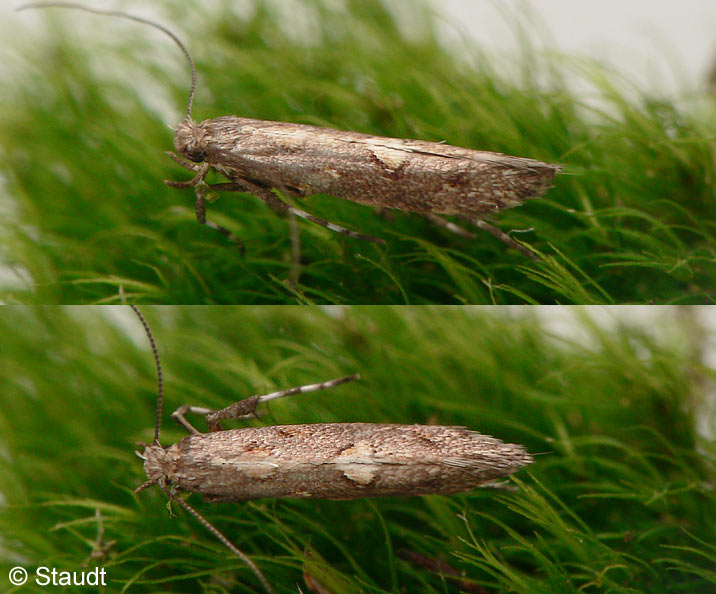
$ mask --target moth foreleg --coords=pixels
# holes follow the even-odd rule
[[[210,166],[208,163],[203,163],[195,166],[187,161],[175,156],[175,161],[181,165],[193,171],[196,171],[196,175],[190,180],[184,181],[164,180],[164,183],[172,188],[183,189],[194,187],[201,183],[209,172]]]
[[[179,165],[187,169],[197,172],[201,169],[201,164],[190,161],[181,157],[175,153],[171,151],[165,151],[165,155],[166,154]]]

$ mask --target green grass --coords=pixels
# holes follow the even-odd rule
[[[269,500],[240,504],[210,505],[194,494],[188,500],[255,560],[279,592],[308,592],[301,573],[305,571],[336,593],[456,592],[456,588],[423,568],[399,560],[395,552],[404,549],[448,562],[488,592],[709,592],[716,586],[715,492],[716,451],[694,431],[696,419],[714,413],[701,404],[713,388],[714,372],[699,362],[698,341],[687,317],[664,309],[659,323],[625,324],[609,329],[585,311],[572,322],[579,335],[571,340],[551,333],[530,311],[516,318],[509,310],[446,308],[144,308],[163,357],[167,398],[161,442],[175,443],[184,433],[169,420],[169,412],[186,403],[218,408],[248,395],[360,372],[363,382],[270,403],[264,423],[364,421],[462,425],[524,445],[537,455],[535,464],[514,477],[515,492],[480,490],[467,495],[359,500],[349,502]],[[131,491],[145,480],[135,443],[152,439],[155,392],[153,361],[141,329],[128,308],[5,308],[0,309],[0,383],[0,551],[0,584],[13,565],[76,570],[89,558],[97,531],[96,509],[101,512],[106,541],[116,541],[104,558],[89,562],[105,568],[111,581],[106,592],[257,592],[261,589],[248,570],[179,507],[169,514],[165,497],[156,487],[136,495]],[[20,592],[43,592],[47,589],[29,585]],[[65,592],[87,592],[87,588],[66,588]]]
[[[0,140],[3,156],[0,171],[5,178],[0,258],[4,266],[0,295],[7,302],[61,303],[134,302],[195,304],[216,303],[700,303],[713,301],[716,280],[716,198],[713,100],[700,96],[676,105],[633,88],[619,73],[576,57],[535,54],[533,24],[516,14],[514,26],[523,50],[509,59],[492,55],[488,49],[465,45],[462,59],[436,42],[434,17],[412,2],[413,23],[407,34],[377,0],[346,2],[345,12],[322,0],[303,0],[298,14],[312,14],[311,25],[302,29],[262,1],[250,15],[238,18],[221,2],[211,13],[198,4],[166,9],[158,16],[184,39],[198,62],[199,84],[194,114],[198,120],[228,114],[328,126],[388,136],[418,138],[536,158],[566,167],[546,197],[497,216],[492,222],[507,231],[533,229],[515,236],[544,255],[535,263],[482,232],[473,240],[459,238],[414,215],[396,212],[386,219],[369,208],[326,196],[304,199],[303,207],[320,216],[387,241],[386,245],[367,244],[300,221],[303,266],[297,288],[288,285],[291,254],[289,225],[249,194],[226,194],[209,207],[209,215],[245,241],[243,255],[213,230],[195,224],[192,190],[179,191],[163,186],[162,179],[188,179],[188,174],[162,154],[172,148],[172,126],[181,119],[188,87],[187,68],[171,41],[144,26],[68,11],[14,14],[3,24],[11,50],[2,77]],[[575,94],[567,80],[588,82],[590,90]],[[31,16],[46,22],[47,28],[30,27]]]

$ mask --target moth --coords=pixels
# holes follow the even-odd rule
[[[173,188],[193,188],[195,192],[195,212],[198,223],[208,225],[236,241],[231,231],[206,219],[206,201],[216,196],[218,191],[234,191],[254,194],[276,212],[294,215],[348,236],[377,243],[383,240],[359,233],[317,217],[290,204],[285,199],[325,194],[365,205],[421,214],[440,226],[460,235],[474,237],[471,233],[440,215],[454,215],[486,231],[531,258],[536,259],[533,252],[496,227],[484,221],[483,217],[523,204],[526,200],[543,196],[562,167],[537,160],[419,140],[399,139],[301,124],[225,116],[196,123],[191,116],[197,76],[194,62],[185,46],[176,35],[158,23],[122,12],[100,10],[65,2],[41,2],[24,5],[21,9],[54,7],[75,8],[98,14],[122,17],[154,27],[169,36],[185,55],[191,69],[191,83],[185,119],[176,127],[173,144],[177,153],[168,153],[173,160],[196,175],[189,181],[164,181]],[[211,168],[223,175],[229,181],[210,185],[204,181]]]
[[[137,454],[143,459],[147,480],[136,492],[156,484],[172,499],[187,510],[253,570],[268,592],[272,591],[268,582],[253,562],[184,500],[177,496],[176,491],[199,493],[209,502],[237,502],[269,497],[342,500],[373,497],[451,494],[469,491],[496,479],[510,475],[534,460],[522,445],[509,444],[463,427],[364,423],[326,423],[253,427],[223,430],[221,421],[254,417],[259,404],[278,398],[330,388],[359,379],[358,374],[263,395],[255,395],[218,410],[186,405],[179,408],[171,416],[191,433],[175,445],[163,446],[159,440],[163,401],[162,374],[157,348],[149,326],[136,306],[131,306],[139,318],[150,341],[157,368],[158,394],[154,441]],[[205,415],[210,433],[201,433],[185,418],[188,413]]]

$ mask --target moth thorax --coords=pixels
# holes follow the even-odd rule
[[[169,474],[171,463],[166,449],[159,445],[146,445],[143,455],[145,460],[143,466],[148,479],[152,481],[157,481],[165,478]]]
[[[205,160],[206,156],[205,133],[201,125],[196,125],[189,117],[178,125],[175,131],[173,143],[176,151],[190,160],[197,163],[201,163]]]

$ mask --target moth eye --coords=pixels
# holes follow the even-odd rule
[[[190,160],[197,163],[201,163],[205,160],[206,156],[206,152],[203,150],[196,150],[186,155]]]

